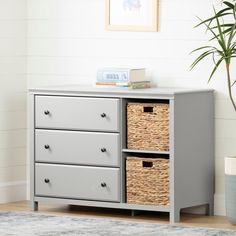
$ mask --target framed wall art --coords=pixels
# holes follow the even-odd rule
[[[109,30],[132,31],[157,31],[158,27],[158,0],[106,0],[106,29]]]

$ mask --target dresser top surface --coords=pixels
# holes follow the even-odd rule
[[[155,96],[172,97],[177,94],[195,93],[208,92],[213,92],[213,89],[203,89],[189,88],[157,87],[142,89],[131,89],[123,87],[116,87],[89,85],[80,85],[76,84],[74,85],[49,86],[45,87],[29,88],[29,92],[37,94],[64,94],[85,95],[118,96],[122,97],[135,96]]]

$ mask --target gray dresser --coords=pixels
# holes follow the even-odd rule
[[[170,223],[179,222],[180,209],[196,206],[205,205],[208,214],[213,214],[214,164],[214,103],[212,90],[199,90],[166,88],[157,88],[134,90],[123,88],[107,88],[75,85],[73,86],[61,86],[30,89],[30,132],[31,184],[31,200],[33,209],[37,211],[39,202],[47,202],[87,206],[165,212],[170,212]],[[130,204],[126,202],[126,178],[125,159],[132,154],[141,156],[150,155],[155,157],[164,156],[170,160],[170,204],[165,206],[152,205]],[[168,103],[170,108],[169,143],[169,151],[143,150],[127,149],[127,132],[126,109],[128,102],[156,102],[164,101]]]

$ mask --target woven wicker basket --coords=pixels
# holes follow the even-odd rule
[[[149,158],[131,157],[127,157],[126,164],[126,182],[127,202],[132,204],[163,205],[169,205],[169,160],[162,158]]]
[[[128,103],[127,108],[127,147],[130,149],[148,150],[169,151],[169,104],[159,103]]]

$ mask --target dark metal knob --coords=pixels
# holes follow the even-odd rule
[[[45,178],[44,181],[45,183],[49,183],[51,181],[47,178]]]
[[[102,118],[105,118],[106,116],[105,112],[104,114],[103,112],[101,115]]]
[[[101,185],[101,187],[106,187],[106,183],[104,182],[102,182]]]
[[[46,149],[49,149],[51,147],[48,145],[44,145],[45,150]]]
[[[107,151],[106,148],[101,148],[101,152],[103,152],[103,153]]]
[[[50,111],[46,110],[44,112],[45,115],[49,115],[50,113]]]

